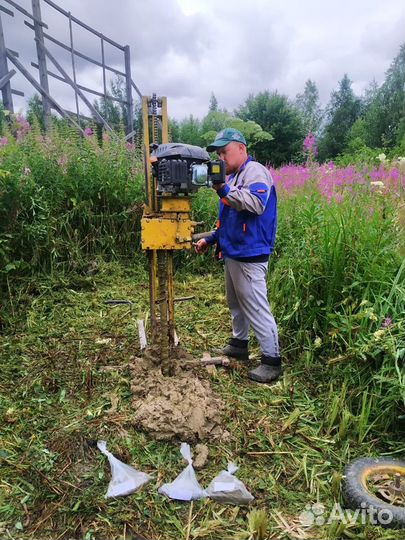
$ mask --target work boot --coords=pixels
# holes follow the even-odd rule
[[[261,363],[258,367],[248,372],[248,378],[256,382],[263,383],[268,383],[277,380],[282,373],[281,361],[281,357],[273,357],[262,355],[261,359]]]
[[[248,340],[242,340],[235,338],[231,338],[226,346],[220,349],[213,349],[213,353],[222,356],[226,356],[242,360],[249,360],[248,345]]]

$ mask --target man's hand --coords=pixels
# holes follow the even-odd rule
[[[205,239],[204,238],[199,240],[195,243],[193,243],[194,248],[196,253],[199,254],[205,253],[208,250],[209,246],[209,245]]]
[[[212,187],[214,190],[218,192],[225,184],[223,183],[219,184],[213,184]]]

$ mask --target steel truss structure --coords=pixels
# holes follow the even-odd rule
[[[142,98],[141,93],[131,76],[130,47],[116,42],[84,23],[56,4],[51,0],[41,0],[48,5],[66,18],[69,29],[69,43],[64,43],[47,33],[48,25],[42,20],[40,0],[32,0],[32,14],[23,8],[16,0],[0,0],[0,88],[5,109],[14,113],[13,94],[23,96],[24,93],[11,87],[11,80],[18,70],[41,95],[44,113],[45,127],[49,126],[52,109],[56,110],[62,117],[66,118],[81,132],[80,119],[92,120],[103,125],[109,132],[113,129],[97,110],[87,96],[88,93],[102,98],[105,104],[109,100],[119,103],[125,107],[127,113],[126,140],[132,139],[134,134],[133,125],[134,121],[133,108],[133,90]],[[29,20],[24,20],[24,24],[33,31],[33,36],[36,46],[37,62],[31,62],[31,66],[39,72],[39,81],[19,59],[19,52],[7,48],[2,19],[2,13],[9,17],[14,17],[13,9],[23,14]],[[77,57],[102,68],[103,80],[103,91],[78,84],[76,62]],[[91,57],[76,49],[74,43],[74,29],[75,25],[98,37],[100,41],[101,61]],[[74,91],[76,107],[76,111],[72,112],[64,108],[50,93],[48,76],[68,84]],[[107,91],[106,75],[107,71],[119,76],[125,80],[125,100],[111,96]],[[123,54],[124,72],[119,70],[107,64],[105,58],[105,44],[109,44]],[[71,53],[71,77],[57,59],[50,51],[47,42],[55,44],[62,49]],[[81,100],[91,112],[94,118],[89,118],[81,114],[79,106]],[[56,69],[56,73],[48,69],[48,60]],[[11,70],[8,66],[9,62],[14,65]],[[10,7],[5,7],[5,2]]]

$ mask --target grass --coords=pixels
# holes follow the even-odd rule
[[[181,469],[178,443],[158,443],[137,429],[133,422],[130,365],[139,353],[136,318],[148,318],[148,289],[145,257],[138,250],[143,197],[142,161],[133,147],[104,136],[101,142],[94,136],[82,139],[60,123],[44,138],[35,125],[20,139],[7,132],[8,142],[0,147],[0,285],[3,295],[0,318],[2,368],[0,372],[3,470],[0,497],[0,537],[17,538],[247,538],[401,538],[396,532],[340,522],[304,529],[298,517],[311,503],[323,503],[328,513],[340,495],[340,480],[344,465],[355,456],[384,454],[403,455],[403,425],[405,416],[404,341],[405,305],[403,247],[403,164],[394,161],[378,168],[292,165],[273,172],[278,185],[279,225],[276,249],[270,261],[269,294],[278,325],[286,369],[282,380],[269,388],[247,383],[245,364],[231,372],[218,371],[211,383],[227,404],[224,420],[232,437],[225,445],[211,442],[208,466],[198,474],[204,487],[232,458],[241,466],[238,474],[257,498],[250,509],[228,508],[207,500],[188,505],[165,500],[157,494],[157,486],[175,477]],[[184,252],[175,254],[177,296],[195,296],[194,301],[177,305],[176,322],[183,345],[197,357],[205,350],[223,344],[230,332],[230,319],[224,296],[221,269],[209,259]],[[155,481],[129,498],[106,502],[104,498],[110,475],[107,462],[94,445],[99,438],[107,439],[110,450],[123,460],[155,475]],[[213,190],[201,189],[193,200],[193,219],[204,223],[204,230],[211,230],[216,223],[217,197]],[[105,305],[107,299],[131,299],[132,305]],[[258,357],[258,347],[253,340],[253,353]],[[117,263],[121,256],[133,258]]]
[[[208,443],[210,450],[208,464],[197,476],[204,487],[232,459],[241,466],[237,474],[256,498],[250,509],[224,506],[207,499],[190,505],[168,500],[157,494],[157,487],[176,476],[182,468],[178,443],[157,442],[138,430],[132,420],[129,364],[138,353],[136,318],[146,316],[148,300],[147,276],[141,259],[129,263],[95,261],[97,270],[93,275],[57,274],[20,283],[19,296],[13,296],[14,319],[8,326],[1,342],[1,354],[4,359],[1,375],[2,459],[0,536],[6,538],[109,538],[187,539],[202,538],[357,538],[361,539],[402,538],[403,533],[369,526],[335,523],[303,529],[298,517],[308,504],[320,501],[329,511],[340,498],[340,476],[346,463],[357,456],[386,454],[403,455],[405,448],[399,430],[374,431],[369,419],[373,396],[366,393],[361,394],[358,414],[345,406],[354,387],[341,383],[341,364],[317,360],[310,349],[292,360],[287,355],[283,378],[271,388],[247,382],[245,364],[232,372],[218,371],[211,384],[226,402],[225,423],[232,436],[228,443]],[[229,336],[230,322],[223,292],[223,280],[220,268],[212,266],[210,273],[191,276],[179,271],[175,280],[178,296],[195,295],[194,301],[177,305],[176,317],[178,332],[185,348],[198,357],[207,348],[221,344]],[[108,463],[94,444],[99,438],[107,440],[110,450],[120,459],[154,475],[155,479],[135,495],[115,500],[103,499],[110,476]],[[107,306],[102,302],[111,299],[132,299],[133,306]]]

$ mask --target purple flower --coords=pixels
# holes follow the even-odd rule
[[[341,203],[347,193],[367,190],[373,193],[383,189],[385,194],[397,195],[399,185],[405,185],[405,174],[397,168],[381,167],[367,169],[363,167],[359,168],[354,166],[338,167],[332,162],[325,163],[320,165],[313,160],[313,154],[309,154],[306,165],[297,165],[289,164],[276,169],[268,167],[276,187],[290,196],[310,184],[319,191],[328,202]],[[377,210],[371,202],[369,210],[371,216]],[[311,148],[312,136],[306,144],[307,148]]]
[[[309,132],[305,139],[303,143],[303,148],[304,152],[309,154],[311,156],[316,156],[317,154],[316,139],[315,135],[311,132]]]
[[[393,322],[391,318],[389,317],[385,318],[385,319],[382,324],[382,327],[386,328],[392,325]]]
[[[17,114],[15,118],[16,126],[16,138],[17,142],[20,142],[30,130],[32,128],[31,127],[28,121],[21,114]]]
[[[93,135],[93,131],[91,127],[86,127],[84,130],[84,136],[87,137],[91,137]]]
[[[6,146],[8,143],[9,142],[7,137],[0,137],[0,146]]]

